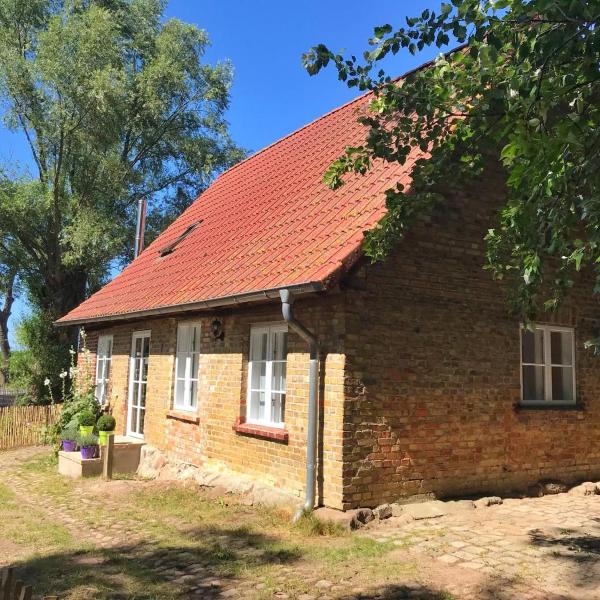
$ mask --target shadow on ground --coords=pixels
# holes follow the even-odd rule
[[[79,599],[146,600],[164,600],[183,597],[214,598],[230,587],[235,587],[236,577],[241,573],[267,565],[292,563],[300,558],[300,552],[278,548],[279,539],[239,529],[210,529],[191,530],[191,538],[202,541],[202,545],[158,545],[146,543],[116,546],[108,549],[97,548],[89,551],[63,552],[36,557],[15,564],[19,576],[33,586],[36,594],[50,594]]]
[[[511,578],[494,577],[494,578],[482,578],[482,583],[478,586],[473,586],[463,592],[452,592],[431,586],[416,584],[412,585],[408,584],[389,584],[384,587],[379,587],[369,591],[338,596],[336,600],[434,600],[459,600],[464,597],[473,598],[480,600],[515,600],[522,597],[521,592],[517,591],[518,581]],[[543,596],[544,600],[549,600],[556,597],[554,595]],[[457,571],[457,579],[460,579],[460,571]]]

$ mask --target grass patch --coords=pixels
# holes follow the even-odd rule
[[[50,551],[64,548],[70,546],[72,542],[72,536],[64,526],[49,519],[43,510],[30,506],[25,507],[5,485],[0,484],[0,500],[2,504],[3,530],[3,537],[13,543],[36,552]]]
[[[39,456],[34,456],[23,463],[22,467],[23,471],[46,475],[54,475],[58,464],[58,456],[53,452]]]
[[[292,597],[305,593],[314,593],[311,581],[327,579],[335,583],[344,580],[370,588],[379,583],[396,582],[418,576],[417,564],[389,552],[399,548],[391,542],[382,543],[348,532],[337,524],[321,521],[309,513],[292,525],[290,511],[262,506],[246,506],[233,497],[211,498],[196,487],[143,481],[104,483],[98,480],[69,480],[58,475],[54,454],[49,453],[29,460],[18,467],[30,486],[32,497],[36,492],[67,508],[80,528],[90,527],[121,540],[120,545],[107,550],[71,538],[67,530],[51,519],[43,506],[17,518],[18,501],[5,486],[0,486],[0,505],[9,507],[8,520],[16,537],[31,553],[24,564],[29,581],[36,582],[36,594],[58,594],[65,600],[105,600],[118,598],[171,600],[182,596],[185,582],[171,581],[167,577],[199,567],[198,578],[219,579],[223,584],[232,579],[247,586],[242,597],[255,599],[272,598],[275,592],[282,591]]]
[[[303,512],[299,519],[294,524],[294,528],[303,535],[308,536],[339,536],[349,535],[347,531],[341,526],[333,522],[319,519],[313,513]]]

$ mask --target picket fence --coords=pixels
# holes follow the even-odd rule
[[[51,426],[57,423],[61,410],[61,405],[38,406],[34,405],[28,406],[12,406],[0,407],[0,450],[48,443],[48,431]]]

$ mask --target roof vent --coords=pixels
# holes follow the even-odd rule
[[[176,248],[197,226],[203,222],[203,219],[200,219],[186,228],[178,237],[166,246],[162,248],[158,251],[160,257],[166,256],[172,253]]]

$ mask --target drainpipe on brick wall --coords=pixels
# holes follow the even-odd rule
[[[280,293],[283,317],[290,328],[299,335],[309,344],[310,356],[309,379],[309,395],[308,418],[306,474],[305,502],[303,508],[295,515],[294,520],[298,519],[304,511],[310,511],[314,509],[316,493],[316,458],[318,423],[318,374],[319,350],[317,337],[295,318],[293,311],[293,294],[287,289],[282,289]]]

